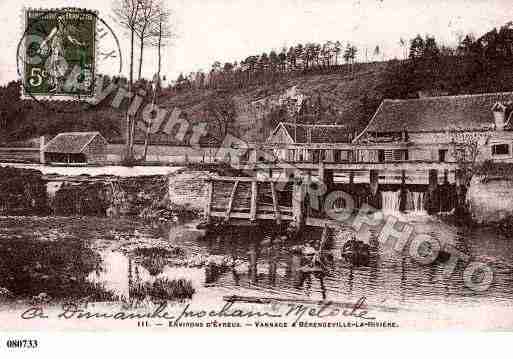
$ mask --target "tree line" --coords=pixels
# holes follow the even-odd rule
[[[288,48],[284,47],[279,51],[272,50],[258,55],[251,55],[240,61],[222,63],[218,61],[214,62],[209,71],[197,71],[185,75],[181,72],[172,87],[177,90],[182,90],[192,88],[213,88],[242,87],[248,84],[256,84],[274,81],[286,74],[295,72],[330,71],[341,68],[342,60],[350,66],[356,62],[358,49],[355,45],[348,43],[344,46],[340,41],[327,41],[323,44],[315,43],[298,44]]]
[[[440,45],[436,38],[428,35],[424,37],[418,35],[411,40],[407,59],[402,61],[389,61],[382,81],[378,89],[384,98],[413,98],[418,97],[420,92],[436,95],[449,95],[494,92],[513,91],[513,22],[490,31],[479,37],[472,34],[461,35],[456,45],[452,47]]]

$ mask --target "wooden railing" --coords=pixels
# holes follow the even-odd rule
[[[233,219],[249,220],[250,222],[254,222],[258,220],[273,220],[279,224],[284,220],[293,220],[293,211],[292,190],[289,183],[281,182],[273,180],[259,180],[254,178],[244,177],[213,177],[208,180],[208,190],[207,201],[205,212],[207,219],[216,218],[228,222]]]

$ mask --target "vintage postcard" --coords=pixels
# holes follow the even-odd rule
[[[10,331],[78,331],[193,332],[201,330],[265,333],[275,330],[341,332],[399,332],[419,330],[513,330],[513,16],[509,1],[372,1],[286,0],[278,2],[208,0],[179,2],[165,0],[13,1],[0,1],[0,275],[0,329],[9,339],[1,346],[36,350],[39,343],[30,337],[9,337]]]

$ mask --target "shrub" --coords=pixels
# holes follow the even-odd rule
[[[152,282],[137,283],[131,287],[129,293],[131,298],[140,301],[144,300],[147,297],[154,301],[176,301],[174,300],[182,301],[187,299],[191,299],[195,291],[190,280],[184,279],[185,278],[175,279],[160,278],[151,283]]]

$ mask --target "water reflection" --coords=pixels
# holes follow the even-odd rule
[[[102,260],[102,270],[89,273],[88,280],[104,284],[106,288],[125,298],[130,298],[130,287],[136,283],[147,282],[153,283],[159,279],[189,279],[196,290],[193,299],[200,295],[213,297],[219,290],[231,293],[239,293],[247,289],[263,296],[273,295],[282,297],[297,296],[340,301],[365,296],[374,302],[386,301],[391,304],[416,304],[421,301],[430,301],[446,303],[481,302],[510,302],[513,298],[513,242],[504,239],[487,229],[476,229],[451,226],[431,218],[411,222],[417,231],[442,239],[478,261],[490,264],[495,272],[494,285],[485,293],[476,293],[466,288],[462,275],[464,267],[459,264],[452,276],[444,276],[444,263],[438,263],[428,266],[421,265],[408,257],[383,248],[378,248],[368,265],[355,267],[340,256],[339,250],[343,245],[334,241],[329,244],[329,250],[333,252],[332,258],[326,262],[327,272],[321,277],[314,272],[307,275],[300,269],[306,265],[300,249],[310,238],[319,238],[320,233],[306,232],[302,241],[284,241],[271,231],[262,230],[253,234],[252,241],[247,233],[242,230],[227,231],[219,236],[203,237],[191,224],[154,226],[132,221],[117,222],[110,219],[88,218],[5,218],[0,218],[0,238],[7,242],[14,234],[32,240],[52,240],[56,238],[80,238],[100,253]],[[152,254],[136,257],[130,246],[140,246],[142,242],[147,246],[165,245],[183,247],[183,260],[174,262],[167,259],[162,262]],[[376,240],[377,234],[370,230],[366,241]]]
[[[217,286],[247,286],[258,287],[265,291],[271,287],[282,293],[292,293],[321,299],[342,300],[348,297],[368,296],[368,298],[383,299],[399,303],[411,303],[425,299],[445,301],[466,301],[470,299],[480,298],[499,300],[506,297],[512,299],[511,276],[512,244],[497,238],[492,232],[484,230],[462,233],[437,221],[424,219],[418,223],[412,223],[420,233],[425,233],[454,245],[458,249],[478,260],[487,259],[496,272],[495,285],[488,291],[481,294],[474,293],[465,286],[462,274],[465,267],[458,265],[451,277],[444,276],[444,263],[423,266],[406,256],[380,248],[367,266],[355,267],[335,255],[325,276],[321,276],[311,273],[307,275],[300,269],[305,265],[301,254],[294,246],[302,243],[288,243],[284,245],[267,240],[269,234],[261,234],[262,240],[248,243],[242,236],[236,241],[227,241],[217,238],[213,247],[208,239],[204,244],[211,253],[222,253],[238,258],[242,262],[229,273],[221,273],[216,281]],[[338,243],[332,243],[331,248],[340,247]],[[375,237],[371,232],[370,238]]]

